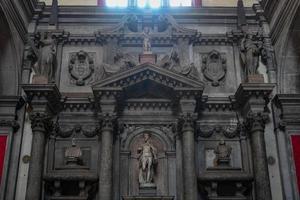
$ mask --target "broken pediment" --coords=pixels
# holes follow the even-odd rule
[[[121,20],[121,22],[114,27],[108,29],[100,30],[96,33],[96,37],[101,41],[110,38],[117,38],[121,40],[143,40],[143,31],[145,27],[151,28],[151,37],[153,42],[163,40],[173,40],[181,37],[188,38],[192,40],[200,36],[201,35],[197,30],[186,28],[178,24],[178,23],[173,16],[165,14],[163,15],[157,15],[143,16],[130,14],[124,16]]]

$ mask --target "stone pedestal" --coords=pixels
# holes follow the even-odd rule
[[[32,79],[32,84],[48,84],[48,78],[47,77],[38,75],[34,75]]]
[[[139,188],[139,195],[142,196],[155,196],[156,194],[156,188],[155,184],[144,184],[146,185],[141,185]]]
[[[157,56],[154,54],[150,53],[144,54],[146,53],[142,54],[139,56],[139,60],[141,64],[146,63],[148,63],[155,64],[157,60]]]
[[[240,107],[241,112],[243,116],[246,120],[245,126],[250,136],[252,150],[254,179],[255,193],[256,200],[257,199],[271,200],[271,194],[268,167],[264,133],[265,135],[265,125],[268,121],[269,113],[265,112],[265,108],[268,101],[269,96],[275,86],[274,84],[258,83],[247,83],[245,84],[241,84],[238,90],[235,95]]]
[[[264,76],[261,74],[257,74],[253,75],[248,75],[246,79],[246,82],[249,83],[264,83]]]

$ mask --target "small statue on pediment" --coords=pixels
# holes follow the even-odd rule
[[[151,47],[151,31],[150,27],[146,26],[145,28],[144,26],[143,35],[143,53],[146,54],[152,54]]]

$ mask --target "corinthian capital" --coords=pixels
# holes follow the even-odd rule
[[[190,130],[194,130],[195,122],[196,118],[196,114],[194,113],[185,113],[187,114],[182,114],[180,118],[181,130],[184,131]]]
[[[34,113],[30,113],[29,117],[31,121],[31,126],[33,133],[39,131],[39,132],[43,132],[45,133],[50,129],[51,125],[51,120],[50,122],[51,117],[48,114],[36,112],[32,112]]]
[[[106,114],[102,116],[101,121],[102,132],[104,130],[113,130],[115,124],[116,116],[113,114]]]
[[[264,112],[252,112],[252,111],[248,113],[246,120],[246,126],[249,130],[250,132],[257,131],[264,131],[265,125],[269,119],[268,113]]]

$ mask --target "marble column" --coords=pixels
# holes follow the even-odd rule
[[[47,131],[48,119],[49,119],[47,115],[42,113],[33,113],[29,115],[32,123],[32,130],[33,136],[32,141],[31,158],[29,168],[29,173],[27,190],[26,195],[26,200],[40,200],[41,198],[43,169],[45,149],[46,137]]]
[[[112,200],[112,196],[113,182],[112,178],[113,170],[113,119],[110,117],[105,117],[102,122],[101,139],[101,155],[100,162],[99,183],[99,200]]]
[[[247,120],[251,141],[253,161],[254,176],[255,184],[255,188],[256,194],[255,192],[256,199],[271,200],[271,194],[269,178],[268,169],[266,150],[265,143],[264,132],[266,120],[268,119],[268,113],[258,112],[259,113],[250,112],[248,115]]]
[[[191,117],[188,113],[187,115],[183,117],[182,134],[182,143],[183,155],[182,153],[183,159],[183,166],[184,196],[184,200],[196,200],[197,198],[197,181],[195,167],[195,143],[194,122],[192,116]]]

